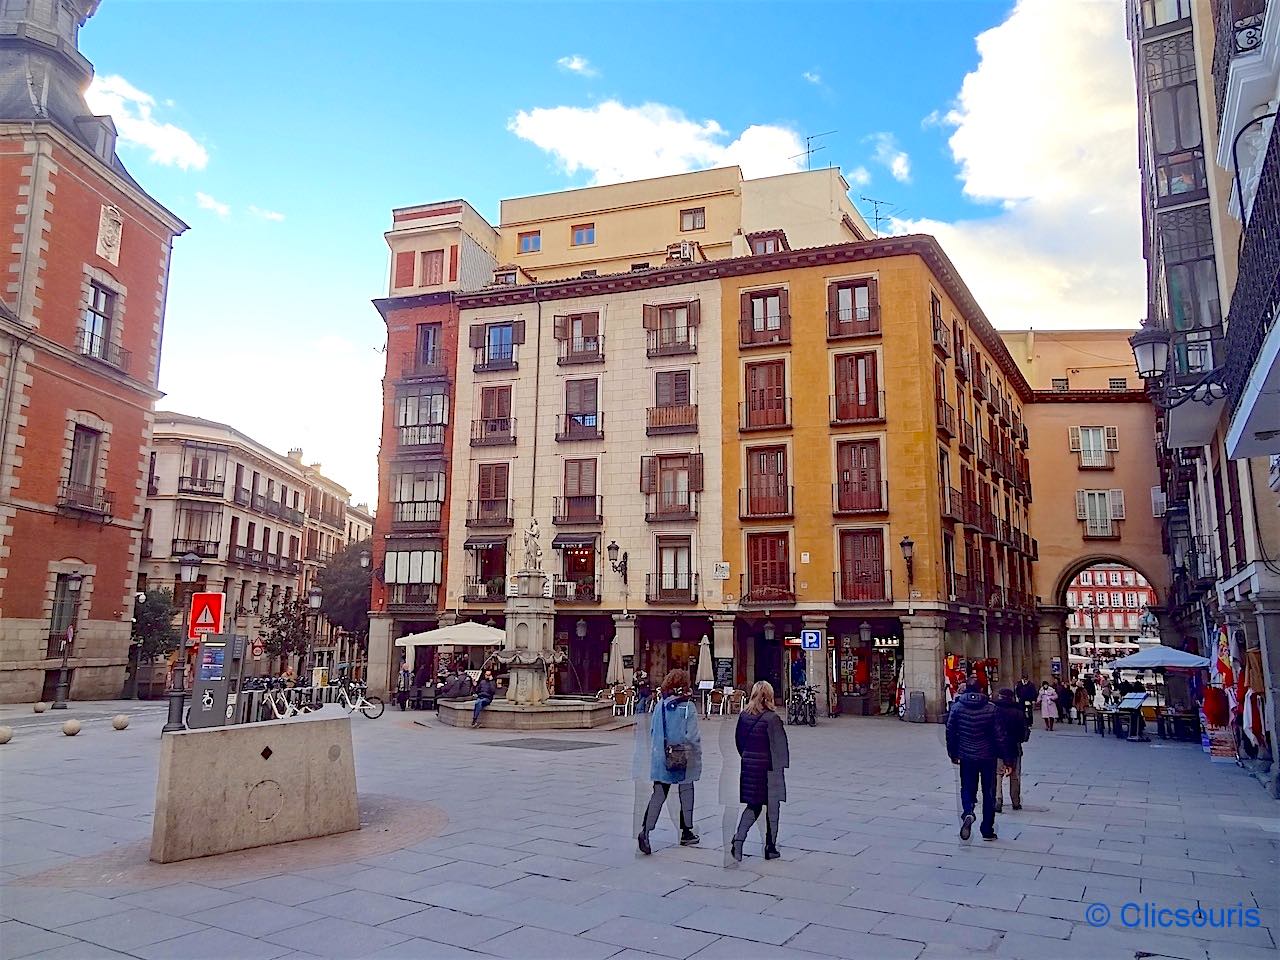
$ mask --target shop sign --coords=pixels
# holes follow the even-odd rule
[[[901,638],[893,636],[888,637],[877,637],[873,638],[873,648],[878,649],[898,649],[901,645]]]
[[[633,669],[634,665],[634,655],[628,654],[622,654],[622,665],[623,669]]]
[[[796,636],[787,636],[782,640],[785,647],[801,647],[801,639]]]

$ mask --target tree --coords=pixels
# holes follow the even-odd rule
[[[323,592],[321,612],[332,624],[341,627],[347,634],[362,635],[368,632],[371,599],[372,569],[360,567],[360,554],[367,551],[372,557],[372,541],[365,540],[349,545],[331,558],[329,562],[317,572],[316,584]]]
[[[173,651],[179,643],[179,632],[174,626],[174,620],[179,614],[171,592],[163,589],[153,589],[146,592],[144,601],[135,603],[131,640],[139,645],[139,662],[150,662]]]
[[[285,658],[291,655],[300,655],[306,652],[308,645],[309,633],[307,626],[309,610],[304,600],[280,601],[275,610],[269,613],[261,619],[262,638],[265,652],[273,657]]]

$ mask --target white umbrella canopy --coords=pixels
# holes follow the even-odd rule
[[[461,646],[491,646],[500,647],[505,643],[506,635],[503,630],[477,623],[468,621],[420,633],[407,635],[396,640],[395,647],[438,646],[452,645]]]
[[[1211,664],[1208,659],[1174,648],[1162,645],[1156,645],[1131,655],[1112,661],[1107,665],[1108,669],[1127,669],[1136,670],[1169,668],[1192,668],[1207,667]]]
[[[615,637],[611,640],[609,662],[606,679],[606,684],[611,686],[624,684],[624,675],[618,639]]]
[[[704,635],[700,642],[695,682],[710,682],[714,680],[714,668],[711,657],[710,642],[709,636]]]

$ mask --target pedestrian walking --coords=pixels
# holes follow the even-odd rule
[[[1077,720],[1082,725],[1086,724],[1088,709],[1091,702],[1091,698],[1083,683],[1078,682],[1075,687],[1073,693],[1072,720]]]
[[[648,674],[642,669],[637,669],[633,676],[633,682],[636,692],[636,704],[635,709],[637,713],[646,713],[649,708],[649,702],[652,695],[651,685]]]
[[[1022,704],[1029,726],[1032,722],[1034,706],[1037,698],[1037,688],[1024,673],[1014,690],[1017,700]]]
[[[1022,704],[1017,701],[1013,690],[1006,688],[999,691],[996,702],[997,720],[1003,731],[1007,755],[997,762],[995,807],[997,814],[1003,810],[1003,784],[1005,779],[1009,779],[1009,795],[1013,810],[1021,810],[1021,762],[1023,754],[1023,743],[1029,740],[1031,725]]]
[[[731,846],[731,854],[736,861],[742,861],[745,840],[764,809],[766,815],[765,859],[776,859],[781,856],[776,846],[780,815],[780,804],[786,800],[785,770],[789,765],[789,746],[784,723],[775,711],[776,703],[773,688],[766,680],[754,683],[747,705],[739,716],[735,732],[735,744],[741,759],[739,782],[739,800],[744,806]]]
[[[1050,685],[1048,681],[1043,681],[1037,698],[1042,718],[1048,731],[1052,731],[1054,723],[1058,716],[1058,710],[1057,706],[1058,694]]]
[[[490,706],[496,696],[497,688],[492,670],[485,670],[477,686],[477,698],[473,708],[473,717],[471,725],[473,728],[479,726],[480,715],[483,710]]]
[[[979,785],[982,793],[982,818],[979,829],[984,840],[993,841],[998,838],[994,829],[997,761],[1009,756],[1002,728],[997,720],[996,709],[977,682],[969,681],[965,691],[955,702],[946,723],[946,741],[948,754],[952,762],[960,767],[962,819],[960,839],[970,839]]]
[[[646,855],[652,854],[648,835],[655,827],[672,785],[678,785],[680,816],[680,846],[696,845],[700,839],[693,829],[694,819],[694,783],[700,778],[702,761],[701,740],[696,709],[691,700],[692,694],[688,672],[682,669],[668,671],[659,690],[660,698],[654,709],[650,723],[649,769],[652,791],[645,813],[641,830],[637,837],[639,850]]]

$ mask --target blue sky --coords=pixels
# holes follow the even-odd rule
[[[374,500],[383,324],[368,302],[385,291],[387,255],[383,236],[392,206],[463,196],[493,219],[499,198],[736,161],[756,175],[790,169],[803,136],[831,130],[813,164],[839,164],[860,194],[890,201],[894,229],[936,232],[999,327],[1133,324],[1142,301],[1131,68],[1126,61],[1121,0],[962,2],[527,4],[106,2],[81,33],[82,48],[99,73],[90,104],[117,117],[125,161],[145,188],[193,227],[175,243],[161,379],[165,407],[226,421],[279,450],[298,444],[360,500]],[[1086,317],[1080,309],[1082,285],[1092,292]]]

